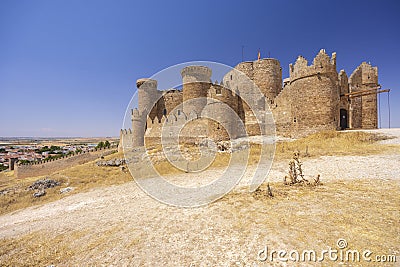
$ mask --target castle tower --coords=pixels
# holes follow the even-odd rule
[[[280,63],[277,59],[270,58],[266,58],[254,61],[241,62],[234,68],[247,76],[251,80],[255,83],[264,96],[269,100],[268,103],[272,105],[274,98],[278,95],[282,88],[282,69]],[[238,87],[243,87],[237,79],[235,81],[234,72],[232,72],[224,78],[224,84],[226,83],[232,86],[229,88],[235,89]]]
[[[189,66],[181,69],[181,74],[183,82],[183,110],[185,114],[189,114],[193,111],[200,115],[207,102],[207,93],[210,86],[211,76],[212,72],[210,68],[203,66]],[[201,99],[189,101],[197,98],[201,98]]]
[[[378,127],[377,106],[377,94],[364,95],[366,96],[355,97],[351,98],[350,103],[350,127],[355,128],[373,129]],[[379,86],[378,81],[378,71],[377,67],[373,67],[368,63],[362,62],[351,75],[349,79],[350,93],[353,93],[362,91],[366,91],[375,89]]]
[[[208,137],[213,139],[215,141],[224,141],[236,138],[237,137],[236,130],[237,124],[234,116],[234,112],[229,106],[224,103],[217,100],[210,100],[206,106],[203,110],[202,117],[212,117],[213,119],[207,119],[208,127]]]
[[[336,70],[336,53],[333,53],[331,59],[322,48],[315,58],[312,65],[309,65],[306,59],[300,56],[298,58],[294,65],[290,64],[290,82],[292,113],[292,132],[299,136],[323,130],[335,130],[338,128],[339,114],[339,97],[338,74]]]
[[[278,95],[282,88],[282,69],[280,63],[277,59],[269,58],[262,59],[253,62],[253,79],[255,83],[261,91],[265,97],[269,100],[269,104],[272,104],[274,99]]]
[[[141,113],[138,109],[133,109],[131,113],[132,127],[133,130],[131,142],[132,142],[132,147],[137,147],[144,146],[144,136],[146,128],[146,114]]]
[[[159,93],[157,89],[157,81],[152,79],[144,78],[140,79],[138,79],[136,83],[138,90],[138,108],[141,113],[147,111],[149,114],[156,115],[156,109],[152,107],[154,107],[159,97]]]
[[[255,75],[260,79],[258,82],[261,80],[262,72],[254,68],[261,68],[261,66],[252,61],[240,63],[233,69],[228,72],[223,78],[223,85],[235,92],[236,98],[237,113],[245,124],[247,133],[249,136],[263,134],[265,129],[265,121],[263,121],[265,111],[265,107],[266,98],[263,91],[255,81]],[[264,75],[265,80],[269,78]],[[280,80],[278,84],[282,84]],[[269,82],[262,81],[266,83]]]
[[[146,129],[146,122],[148,117],[153,120],[157,115],[157,110],[156,103],[160,95],[159,91],[157,89],[157,82],[158,81],[146,78],[136,80],[136,85],[138,89],[138,109],[131,110],[132,131],[130,143],[132,144],[132,147],[144,146],[144,136]]]
[[[208,99],[206,108],[203,110],[207,115],[216,119],[216,121],[212,120],[208,120],[208,137],[209,137],[217,141],[228,140],[231,138],[236,138],[240,135],[244,135],[246,133],[238,133],[237,128],[240,118],[237,114],[238,114],[238,96],[229,89],[218,84],[214,83],[211,87],[208,94]],[[224,125],[226,128],[225,130]]]

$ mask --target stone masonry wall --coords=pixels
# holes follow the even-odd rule
[[[290,65],[290,82],[282,91],[275,101],[275,107],[273,111],[278,134],[293,137],[300,137],[323,130],[335,130],[338,128],[339,114],[339,100],[338,75],[336,71],[336,56],[334,53],[331,59],[322,49],[315,58],[312,65],[309,65],[306,59],[300,56],[294,65]]]
[[[17,178],[22,178],[39,176],[46,175],[74,166],[86,163],[94,160],[103,156],[109,155],[115,151],[114,147],[113,149],[100,150],[98,151],[83,153],[78,155],[47,162],[45,163],[32,164],[22,165],[15,165],[14,176]]]
[[[363,96],[351,98],[351,127],[354,128],[373,129],[378,127],[377,106],[377,96],[378,95],[374,94]],[[350,90],[351,93],[358,92],[365,90],[370,90],[378,87],[378,71],[377,67],[372,67],[369,63],[363,62],[356,69],[349,78]]]
[[[194,133],[201,136],[223,139],[227,138],[226,132],[222,132],[217,123],[204,120],[196,120],[206,108],[210,112],[226,123],[229,129],[236,128],[238,121],[227,114],[220,104],[215,104],[215,99],[230,106],[245,125],[247,132],[250,136],[264,134],[268,129],[267,125],[272,125],[271,117],[267,123],[268,106],[274,118],[277,134],[296,138],[323,130],[336,130],[341,127],[356,128],[376,128],[378,123],[377,118],[377,94],[352,98],[346,94],[372,89],[378,86],[378,69],[364,62],[353,72],[349,79],[343,70],[338,74],[336,68],[336,52],[329,57],[322,48],[309,66],[307,59],[299,56],[294,64],[289,65],[289,78],[284,80],[285,87],[282,89],[282,70],[278,60],[269,58],[239,63],[236,67],[225,74],[221,83],[212,83],[210,79],[212,72],[207,66],[190,66],[183,68],[181,72],[183,83],[182,91],[173,89],[165,91],[157,91],[157,81],[146,79],[139,79],[137,83],[139,89],[139,110],[132,113],[132,137],[134,147],[143,145],[145,135],[148,139],[157,140],[161,137],[163,124],[167,131],[163,133],[171,135],[192,119],[182,132],[184,136]],[[149,108],[150,102],[155,99],[160,99],[151,110],[149,117],[144,117],[144,112],[140,108]],[[199,101],[190,101],[196,98],[205,98]],[[342,122],[340,115],[342,109]]]
[[[291,99],[292,91],[289,84],[287,85],[274,100],[274,106],[271,108],[275,122],[276,131],[280,136],[290,137],[293,130],[293,122],[292,101],[292,97]]]

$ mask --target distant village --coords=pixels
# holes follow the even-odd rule
[[[29,162],[46,160],[51,159],[56,159],[62,157],[66,155],[70,155],[82,152],[86,152],[94,150],[98,148],[110,147],[110,142],[106,141],[104,142],[102,141],[98,143],[93,143],[77,145],[73,145],[57,146],[53,145],[49,146],[45,145],[38,145],[34,144],[30,145],[0,145],[0,171],[8,169],[11,161],[17,161],[21,163],[25,163]]]

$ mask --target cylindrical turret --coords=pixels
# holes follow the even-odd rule
[[[216,100],[209,100],[209,102],[203,111],[203,117],[208,118],[208,137],[211,138],[215,141],[224,141],[237,138],[237,129],[240,118],[238,117],[236,113],[230,106],[223,102]]]
[[[181,73],[183,82],[183,110],[185,114],[189,114],[191,111],[195,111],[199,116],[207,103],[207,92],[210,87],[211,83],[211,76],[212,72],[210,68],[203,66],[189,66],[182,69]],[[202,99],[193,100],[197,98],[201,98]]]
[[[244,73],[249,79],[253,79],[254,72],[253,71],[253,61],[245,61],[247,62],[242,62],[238,64],[235,68],[236,69],[239,71]],[[228,78],[230,78],[229,76]]]
[[[255,83],[266,98],[267,97],[271,102],[278,95],[282,88],[282,70],[280,64],[280,62],[276,59],[270,58],[263,59],[253,62],[253,79]]]
[[[295,136],[300,136],[324,130],[334,130],[338,129],[339,113],[339,95],[338,74],[336,70],[336,55],[334,52],[331,59],[326,53],[325,50],[321,50],[314,59],[312,65],[308,65],[308,61],[304,57],[299,57],[294,65],[291,66],[290,75],[290,84],[293,100],[291,104],[292,112],[292,130],[296,133]]]
[[[144,146],[144,137],[146,125],[146,121],[143,115],[136,109],[135,108],[132,112],[131,117],[133,130],[132,143],[132,147],[137,147]]]
[[[138,90],[138,108],[141,113],[145,110],[149,112],[152,110],[157,100],[159,95],[157,89],[157,81],[155,80],[150,79],[146,78],[141,78],[143,79],[138,79],[136,83]]]

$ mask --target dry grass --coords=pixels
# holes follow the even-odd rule
[[[327,156],[336,155],[334,156],[355,155],[368,155],[385,153],[390,152],[397,152],[400,146],[396,145],[382,145],[377,143],[378,141],[388,139],[388,137],[375,133],[362,132],[358,131],[350,132],[328,131],[324,131],[290,142],[281,142],[277,143],[276,152],[275,154],[278,159],[283,158],[290,158],[295,150],[301,151],[302,156],[306,155],[312,157]]]
[[[129,172],[122,172],[119,168],[111,167],[98,167],[94,161],[80,165],[76,166],[46,176],[32,177],[23,179],[7,178],[0,177],[1,183],[0,190],[7,188],[12,189],[10,193],[4,195],[0,195],[0,214],[6,213],[31,206],[46,203],[60,199],[68,195],[87,191],[93,188],[120,184],[133,180]],[[46,195],[39,198],[34,198],[33,195],[34,191],[29,191],[25,189],[36,180],[46,178],[45,177],[61,182],[61,186],[53,187],[55,188],[46,189]],[[69,193],[61,194],[60,189],[66,187],[74,187],[73,191]],[[122,158],[124,155],[116,153],[105,157],[105,159]]]
[[[400,241],[400,199],[397,195],[400,191],[400,185],[399,181],[367,180],[354,180],[350,181],[336,181],[317,186],[286,186],[280,183],[271,184],[274,197],[270,198],[248,193],[231,193],[221,200],[226,203],[223,209],[228,218],[237,218],[231,226],[250,235],[254,230],[249,227],[249,222],[253,222],[258,227],[262,227],[284,239],[291,249],[301,250],[306,249],[327,249],[327,246],[336,247],[336,242],[340,237],[348,240],[349,248],[363,250],[368,249],[377,254],[393,254],[400,255],[399,245]],[[266,194],[266,184],[261,189]]]
[[[72,232],[67,235],[57,235],[49,238],[49,235],[44,232],[34,232],[23,236],[10,239],[1,239],[0,246],[0,261],[3,266],[43,266],[56,265],[61,263],[74,255],[78,251],[74,251],[72,239],[81,234]]]
[[[173,253],[174,256],[184,255],[187,260],[179,265],[188,266],[197,252],[201,256],[202,264],[216,266],[216,262],[228,257],[230,252],[237,252],[231,248],[242,248],[244,251],[253,244],[252,238],[258,235],[261,239],[256,240],[255,249],[261,249],[265,244],[271,249],[303,250],[310,249],[318,251],[331,247],[335,250],[337,239],[342,238],[347,240],[350,249],[364,250],[369,249],[376,255],[399,255],[400,231],[400,217],[398,192],[400,191],[400,183],[396,181],[371,180],[332,181],[317,187],[303,186],[285,186],[280,183],[271,184],[274,198],[261,197],[244,192],[231,193],[220,200],[203,209],[196,209],[188,215],[179,210],[157,208],[157,217],[161,220],[153,224],[158,226],[152,229],[150,221],[145,228],[135,228],[126,223],[117,223],[105,228],[105,223],[97,229],[74,230],[64,234],[36,232],[19,237],[0,240],[0,261],[3,266],[46,266],[52,264],[65,266],[78,264],[97,265],[116,264],[115,259],[131,260],[129,265],[136,265],[138,260],[146,261],[148,248],[152,249],[151,253],[157,252],[157,260],[161,261]],[[196,243],[194,251],[186,250],[166,251],[161,247],[164,241],[166,245],[171,246],[166,240],[179,236],[184,236]],[[168,218],[175,212],[180,213],[179,225],[174,226],[173,220]],[[210,247],[218,250],[218,258],[205,258],[210,255]],[[257,250],[247,255],[247,260],[253,261],[256,257]],[[199,233],[199,224],[212,229]],[[322,266],[338,266],[338,263],[326,261]],[[220,241],[230,245],[223,250],[222,246],[217,246]],[[149,228],[157,238],[150,238]]]
[[[299,150],[302,157],[309,157],[314,158],[322,156],[327,156],[366,155],[371,155],[385,153],[391,153],[399,151],[400,145],[382,145],[377,142],[388,138],[376,133],[359,132],[359,131],[350,132],[324,131],[290,142],[278,142],[276,146],[274,160],[286,160],[292,158],[294,151]],[[163,175],[171,175],[180,174],[184,172],[171,165],[167,160],[158,161],[155,165],[158,172]],[[210,168],[218,168],[227,166],[231,158],[230,153],[218,153]],[[252,143],[250,148],[249,165],[253,165],[258,163],[260,159],[261,145]],[[200,154],[198,147],[186,145],[181,148],[187,153]],[[152,154],[162,151],[162,145],[153,145],[148,152]],[[263,149],[269,153],[273,150],[273,145],[268,145]],[[240,152],[244,154],[245,152]]]
[[[128,242],[121,244],[124,239],[123,235],[127,236],[127,231],[133,231],[130,227],[127,228],[122,222],[113,225],[107,228],[100,228],[93,232],[94,229],[77,230],[60,233],[51,233],[43,231],[38,231],[14,238],[4,238],[0,239],[0,260],[1,266],[48,266],[52,265],[61,266],[68,266],[72,259],[76,257],[80,257],[79,265],[86,261],[111,252],[112,250],[129,252],[133,253],[133,248],[139,246],[142,238],[142,236],[137,235],[134,239],[131,232]],[[103,260],[100,262],[103,264],[108,263]]]
[[[93,161],[85,164],[69,168],[46,177],[62,182],[62,186],[48,189],[46,195],[40,198],[32,198],[33,191],[26,191],[25,189],[36,180],[45,177],[38,177],[26,178],[22,180],[13,179],[9,174],[0,176],[0,190],[7,188],[12,188],[15,192],[4,195],[0,195],[0,214],[6,213],[34,205],[50,202],[75,193],[84,192],[97,187],[113,185],[124,183],[133,180],[129,172],[121,172],[119,168],[107,167],[97,167]],[[275,160],[283,160],[291,158],[294,150],[299,150],[302,154],[302,158],[308,151],[308,156],[315,157],[326,155],[365,155],[392,152],[398,151],[399,146],[391,145],[381,145],[376,142],[386,138],[375,133],[355,132],[342,132],[330,131],[319,133],[291,142],[283,142],[277,144],[275,155]],[[169,175],[182,174],[183,172],[164,160],[156,163],[155,166],[159,173],[163,175]],[[219,153],[209,168],[220,168],[227,165],[231,157],[230,153]],[[261,150],[261,146],[256,144],[251,144],[249,164],[256,164],[259,159],[259,154]],[[76,188],[71,193],[63,194],[59,194],[59,189],[68,186]],[[117,153],[104,158],[106,159],[119,158],[123,157],[123,153]],[[161,150],[161,145],[155,145],[149,153],[154,153]],[[185,146],[185,149],[191,151],[198,152],[198,148]]]

